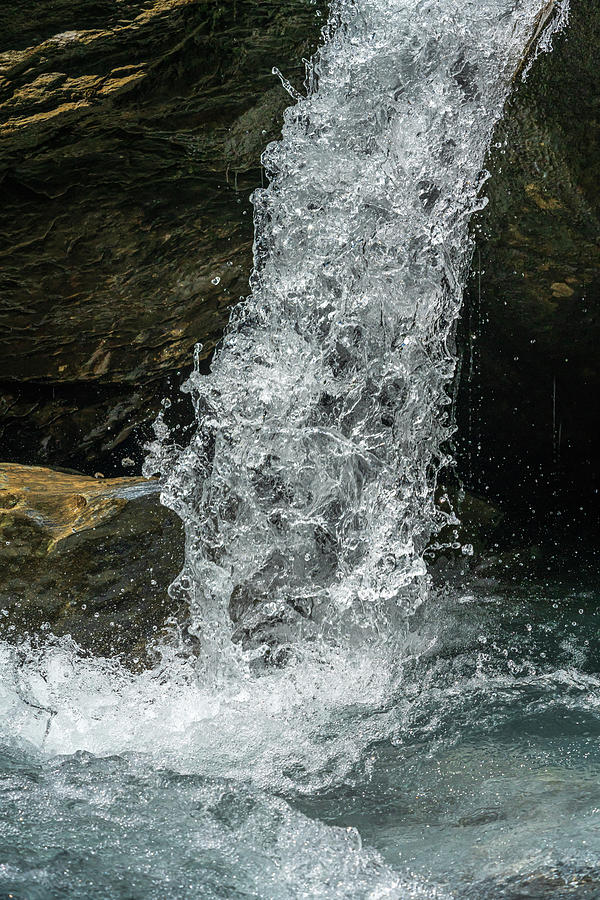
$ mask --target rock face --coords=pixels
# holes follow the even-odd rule
[[[600,194],[600,6],[593,0],[575,0],[568,29],[556,39],[553,54],[539,57],[526,82],[517,88],[496,135],[490,163],[489,205],[478,223],[477,248],[463,322],[464,357],[458,421],[462,445],[462,469],[472,487],[493,493],[524,513],[531,509],[544,514],[561,505],[583,506],[587,514],[597,503],[598,478],[596,436],[600,431]]]
[[[183,558],[183,535],[179,518],[159,503],[157,483],[143,478],[99,479],[59,472],[44,468],[0,464],[0,637],[10,639],[49,628],[55,636],[71,635],[83,649],[102,655],[122,655],[130,664],[142,663],[146,657],[146,642],[159,635],[167,619],[178,611],[166,590],[181,567]]]
[[[271,71],[275,63],[299,85],[303,58],[311,54],[322,22],[320,6],[309,0],[85,0],[38,0],[33,14],[30,4],[2,4],[0,11],[0,177],[2,196],[0,239],[0,352],[3,360],[0,435],[4,459],[120,471],[120,459],[136,451],[135,429],[153,419],[162,397],[181,380],[180,370],[190,364],[193,344],[200,338],[208,355],[226,324],[230,304],[246,293],[251,264],[252,222],[249,193],[261,181],[260,154],[267,142],[277,135],[289,98]]]
[[[197,339],[207,355],[221,334],[232,302],[245,293],[251,264],[252,226],[248,195],[261,180],[259,156],[267,141],[276,136],[289,99],[270,71],[274,63],[299,85],[302,59],[314,49],[326,4],[309,0],[40,0],[34,5],[5,3],[0,10],[0,172],[2,199],[0,238],[0,349],[3,360],[0,397],[1,457],[27,463],[73,466],[89,472],[123,473],[122,459],[141,460],[140,444],[165,394],[182,402],[177,390]],[[550,55],[542,56],[512,99],[490,160],[490,205],[481,220],[462,338],[466,348],[458,407],[463,475],[477,491],[515,500],[547,497],[559,482],[591,497],[598,486],[593,441],[600,419],[598,355],[600,272],[599,182],[600,6],[593,0],[572,0],[571,24]]]

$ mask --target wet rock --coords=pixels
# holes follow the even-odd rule
[[[140,463],[140,445],[165,395],[178,399],[183,420],[186,401],[177,395],[196,339],[208,354],[221,335],[232,302],[246,293],[251,261],[252,226],[248,195],[261,181],[260,152],[277,135],[288,97],[270,71],[276,63],[299,88],[303,58],[314,48],[326,4],[300,0],[202,0],[130,0],[81,3],[74,0],[40,0],[33,17],[25,4],[3,4],[0,10],[0,174],[2,197],[0,240],[0,347],[3,363],[0,397],[0,436],[4,458],[124,474]],[[458,414],[463,474],[471,490],[543,511],[556,492],[570,483],[592,503],[598,484],[594,437],[600,423],[598,354],[600,274],[600,125],[598,120],[600,8],[594,0],[580,0],[572,5],[570,26],[517,89],[495,138],[491,160],[490,204],[478,223],[478,241],[460,341],[466,346]],[[456,75],[469,91],[469,72],[463,68]]]
[[[69,635],[84,649],[100,655],[122,655],[130,664],[141,664],[146,658],[146,642],[158,636],[169,618],[177,612],[176,605],[168,596],[167,587],[181,568],[183,559],[183,535],[179,518],[159,503],[157,483],[144,478],[94,478],[42,468],[0,463],[0,638],[16,639],[26,633],[50,632],[58,636]]]
[[[600,92],[600,6],[593,0],[572,3],[568,30],[555,38],[553,54],[540,56],[525,83],[518,85],[496,134],[489,166],[493,177],[488,183],[489,205],[479,219],[473,270],[463,320],[464,355],[458,420],[463,474],[471,488],[504,500],[527,519],[533,510],[541,518],[561,505],[584,506],[586,516],[597,507],[598,475],[596,437],[600,430],[600,360],[597,350],[600,339],[600,122],[598,107]]]
[[[88,471],[108,463],[120,472],[115,456],[136,454],[138,428],[154,418],[170,377],[180,384],[195,342],[202,340],[207,355],[221,336],[232,302],[246,294],[251,263],[252,215],[247,198],[261,180],[260,153],[280,129],[283,111],[290,100],[271,70],[276,63],[299,88],[303,75],[302,61],[316,44],[323,6],[307,0],[129,0],[82,3],[77,0],[40,0],[33,15],[29,4],[3,4],[0,10],[0,179],[2,194],[2,226],[0,230],[0,351],[3,359],[0,434],[6,459],[83,467]]]

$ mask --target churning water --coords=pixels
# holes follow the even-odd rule
[[[282,141],[270,145],[262,158],[271,184],[255,194],[255,266],[252,296],[236,310],[209,377],[193,374],[188,384],[197,412],[198,430],[189,447],[166,457],[163,439],[145,467],[149,475],[158,468],[166,476],[165,501],[184,519],[188,542],[187,563],[174,590],[184,596],[210,659],[229,653],[232,618],[240,641],[267,640],[298,642],[299,632],[351,644],[395,638],[428,590],[423,552],[445,518],[433,500],[436,480],[451,429],[448,388],[456,367],[453,334],[472,248],[468,230],[470,217],[482,204],[483,166],[492,130],[543,11],[538,0],[335,0],[325,45],[308,71],[308,94],[287,111]]]
[[[469,217],[479,207],[485,154],[512,80],[541,21],[541,0],[343,0],[334,3],[322,50],[308,69],[308,94],[287,111],[283,139],[264,154],[271,185],[256,195],[256,267],[251,298],[237,310],[209,377],[192,374],[189,384],[199,424],[189,448],[173,448],[162,425],[146,467],[163,475],[165,502],[177,510],[187,526],[186,567],[171,592],[190,603],[188,639],[166,645],[154,670],[134,675],[114,661],[84,658],[68,640],[0,647],[1,779],[0,820],[0,898],[120,898],[124,900],[354,898],[591,898],[600,896],[600,672],[595,584],[503,590],[489,582],[432,590],[422,556],[427,544],[452,514],[439,512],[433,498],[451,427],[447,389],[454,372],[453,331],[470,256]]]

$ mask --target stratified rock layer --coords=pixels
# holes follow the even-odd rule
[[[85,650],[108,656],[121,655],[132,665],[146,660],[146,643],[160,636],[167,620],[177,612],[176,604],[168,597],[167,588],[181,567],[183,556],[183,534],[179,518],[159,503],[157,483],[143,478],[96,479],[37,467],[0,464],[0,638],[12,639],[46,630],[57,636],[69,635]]]
[[[76,0],[42,0],[35,4],[5,4],[0,12],[0,177],[2,185],[0,348],[2,358],[0,423],[3,458],[97,468],[119,464],[134,428],[153,419],[162,396],[181,380],[180,369],[190,364],[193,344],[201,339],[208,355],[226,324],[230,304],[246,293],[251,264],[252,222],[249,193],[261,181],[260,154],[269,139],[276,137],[289,98],[271,71],[274,63],[299,83],[303,58],[314,48],[320,24],[319,9],[311,0],[138,0],[82,2]]]

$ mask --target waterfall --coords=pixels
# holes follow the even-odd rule
[[[334,0],[320,51],[308,66],[306,92],[286,113],[282,139],[264,152],[269,185],[255,193],[255,263],[251,296],[237,307],[208,377],[196,368],[186,384],[198,416],[189,446],[175,446],[165,420],[159,420],[145,471],[161,473],[163,500],[182,516],[187,538],[185,567],[170,592],[190,605],[190,642],[162,641],[154,667],[133,672],[122,660],[85,654],[71,638],[44,633],[17,642],[0,641],[0,897],[85,899],[428,900],[600,896],[600,652],[597,569],[587,582],[580,555],[576,583],[548,571],[540,584],[469,581],[430,591],[424,553],[453,512],[435,502],[438,473],[451,460],[450,388],[455,369],[454,331],[471,254],[470,218],[481,206],[486,152],[512,83],[565,18],[569,2],[542,5],[542,0]],[[110,616],[114,600],[99,587],[99,610]]]
[[[468,221],[484,205],[485,157],[513,79],[552,5],[535,0],[334,0],[320,50],[307,67],[306,96],[300,96],[280,77],[296,101],[286,112],[281,141],[269,145],[262,157],[269,186],[254,193],[255,239],[251,296],[237,307],[207,377],[195,370],[184,386],[193,399],[198,426],[188,447],[172,447],[160,421],[145,472],[163,474],[163,502],[180,514],[187,532],[186,565],[170,592],[190,603],[192,626],[209,656],[237,642],[259,655],[303,638],[356,642],[390,640],[427,595],[428,577],[423,555],[433,536],[454,517],[435,503],[438,471],[450,461],[448,443],[452,433],[449,388],[455,371],[454,331],[472,250]],[[552,22],[542,36],[547,46]]]

